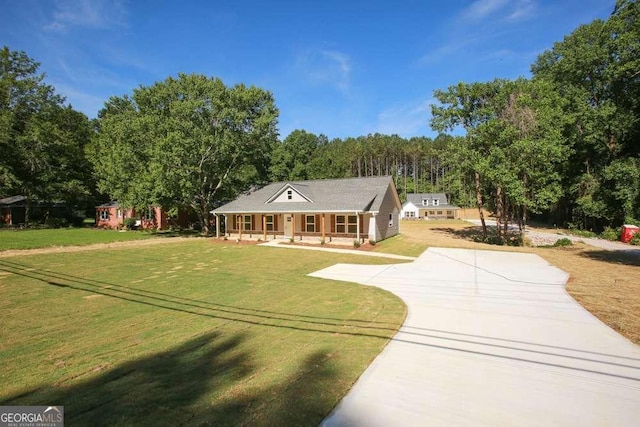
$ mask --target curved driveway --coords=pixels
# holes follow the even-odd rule
[[[356,282],[389,290],[404,300],[408,307],[408,316],[403,326],[323,424],[327,426],[420,426],[424,425],[513,426],[636,426],[640,417],[640,348],[619,335],[583,309],[564,290],[567,274],[533,254],[454,249],[430,248],[412,263],[376,266],[338,264],[311,274],[316,277]]]

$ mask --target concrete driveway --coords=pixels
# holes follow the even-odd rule
[[[408,307],[408,316],[400,331],[364,373],[348,394],[324,422],[324,426],[482,426],[637,426],[640,419],[640,348],[619,335],[583,309],[564,290],[567,274],[533,254],[454,249],[430,248],[412,263],[379,266],[338,264],[311,274],[316,277],[355,282],[379,287],[392,292],[404,300]]]

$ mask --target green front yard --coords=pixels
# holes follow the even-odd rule
[[[65,420],[71,425],[169,425],[184,424],[317,425],[339,401],[399,327],[406,313],[404,304],[394,296],[379,289],[307,277],[307,273],[341,262],[378,263],[389,261],[364,257],[233,244],[197,239],[170,244],[0,258],[0,336],[0,405],[65,405]]]
[[[161,234],[146,232],[122,232],[115,230],[107,230],[92,228],[65,228],[61,229],[54,229],[0,230],[0,251],[9,250],[42,248],[46,247],[63,246],[88,245],[98,243],[109,243],[122,241],[139,240],[162,236]]]

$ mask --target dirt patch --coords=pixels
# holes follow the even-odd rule
[[[170,238],[156,238],[141,240],[136,240],[120,242],[104,243],[79,246],[61,246],[35,249],[17,250],[9,250],[0,252],[0,258],[12,257],[16,256],[45,254],[56,253],[83,252],[82,251],[100,250],[108,248],[122,248],[177,243],[190,240],[193,241],[199,238],[189,237],[172,237]]]

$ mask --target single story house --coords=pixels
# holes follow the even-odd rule
[[[65,203],[60,201],[52,202],[42,202],[32,199],[30,202],[27,197],[22,195],[18,195],[0,199],[0,224],[13,226],[22,225],[27,221],[27,208],[29,211],[29,221],[41,221],[50,218],[65,218],[70,216],[70,212]]]
[[[401,217],[404,219],[457,219],[458,215],[459,207],[449,204],[445,193],[417,193],[417,194],[407,194],[407,201],[402,205]]]
[[[281,238],[295,239],[316,238],[322,241],[330,241],[334,238],[348,238],[362,242],[366,240],[377,241],[399,234],[399,217],[401,205],[393,179],[388,176],[376,177],[278,182],[269,184],[261,188],[242,195],[235,200],[213,210],[216,226],[216,236],[220,238],[220,231],[223,222],[225,236],[241,239],[245,236],[252,238],[272,239]]]
[[[114,201],[96,206],[96,227],[103,228],[119,229],[123,227],[125,218],[136,218],[136,226],[142,229],[154,229],[161,230],[169,228],[170,226],[181,227],[188,227],[190,220],[188,213],[184,210],[179,210],[178,216],[171,216],[159,206],[152,206],[141,212],[135,211],[134,209],[121,207],[117,201]]]

